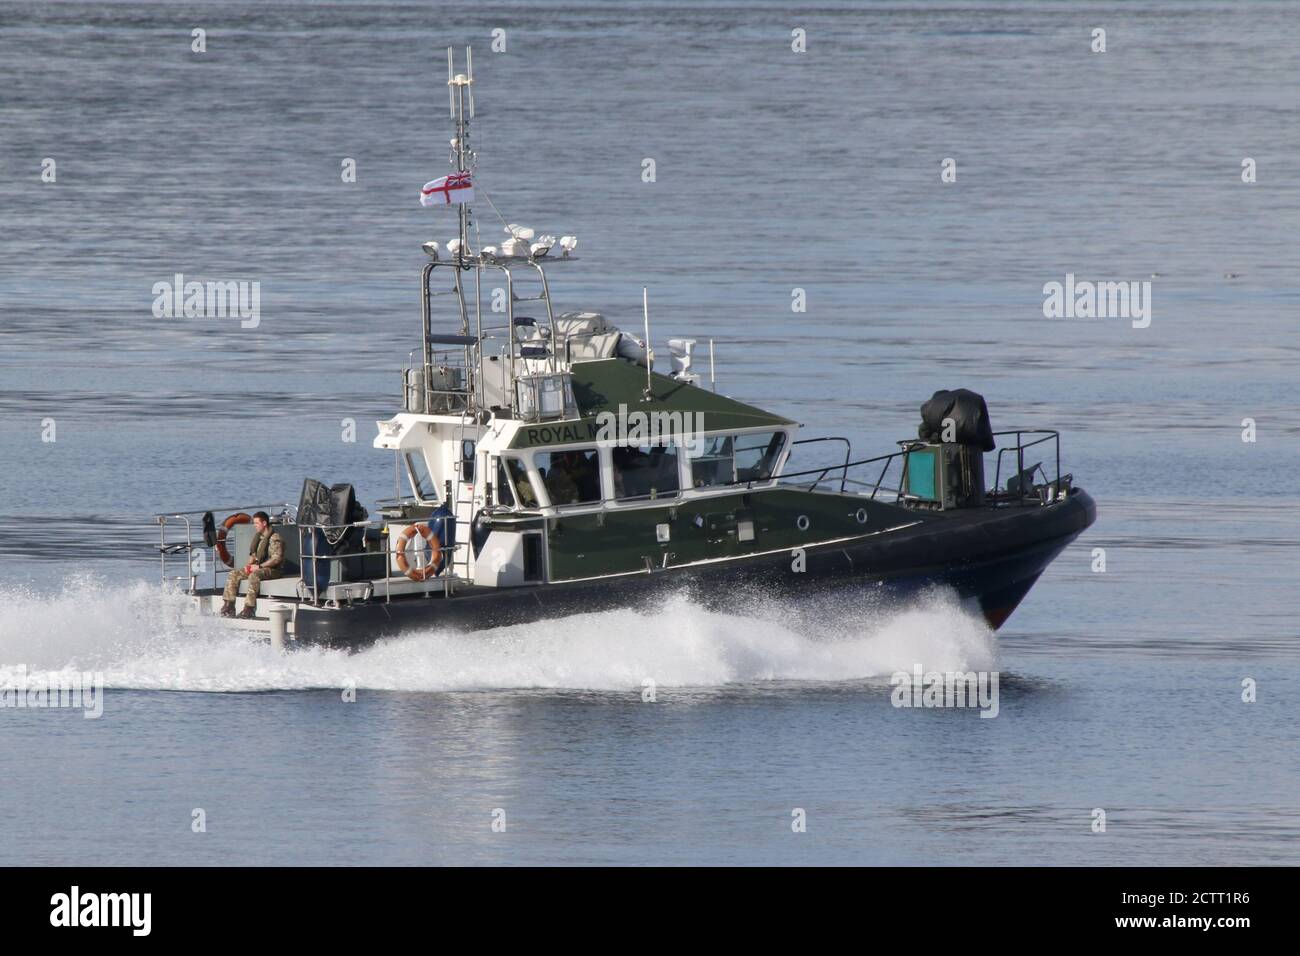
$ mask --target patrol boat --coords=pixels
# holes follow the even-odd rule
[[[355,501],[351,487],[308,481],[297,505],[264,503],[157,515],[163,578],[183,583],[203,614],[219,614],[226,574],[250,549],[252,511],[269,511],[285,546],[282,577],[262,583],[254,618],[222,621],[285,646],[311,643],[355,648],[388,636],[428,629],[479,629],[647,602],[685,590],[702,603],[733,606],[743,593],[789,602],[846,592],[898,599],[930,587],[950,588],[995,628],[1001,627],[1051,561],[1096,519],[1094,501],[1061,470],[1059,433],[1049,429],[992,432],[984,400],[971,391],[938,392],[923,405],[919,432],[885,455],[855,460],[846,438],[799,438],[797,422],[717,393],[694,370],[696,339],[670,340],[670,374],[656,372],[645,303],[641,336],[622,330],[594,311],[554,311],[548,281],[549,267],[571,268],[577,243],[505,222],[500,244],[482,244],[472,210],[476,172],[467,121],[474,116],[471,62],[458,74],[448,49],[449,106],[455,125],[450,174],[423,187],[421,202],[458,207],[458,236],[446,245],[424,243],[418,359],[402,371],[401,410],[379,425],[374,447],[394,455],[405,488],[370,514]],[[504,284],[504,313],[483,309],[485,283]]]

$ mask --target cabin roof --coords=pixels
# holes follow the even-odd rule
[[[520,426],[510,444],[515,448],[547,445],[590,442],[596,435],[596,417],[604,413],[618,414],[620,405],[625,406],[627,412],[692,413],[695,429],[710,433],[762,427],[784,427],[797,424],[791,420],[713,392],[657,373],[650,373],[652,401],[645,402],[646,370],[621,357],[573,364],[571,371],[574,394],[581,415],[578,421],[554,422]]]

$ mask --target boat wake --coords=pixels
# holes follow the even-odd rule
[[[982,620],[964,611],[950,594],[933,593],[902,609],[878,610],[839,598],[798,611],[744,600],[745,614],[709,610],[681,595],[650,609],[609,611],[472,633],[430,630],[379,643],[356,654],[313,647],[282,654],[223,629],[216,620],[196,618],[186,597],[145,582],[110,589],[101,579],[81,578],[54,595],[0,587],[6,606],[0,622],[0,687],[11,686],[19,676],[102,673],[106,688],[212,692],[249,692],[349,687],[412,692],[436,692],[526,688],[613,691],[641,688],[648,678],[659,687],[706,687],[772,681],[833,682],[886,678],[898,670],[990,670],[995,666],[995,637]]]

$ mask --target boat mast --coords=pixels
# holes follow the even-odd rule
[[[447,47],[449,102],[450,117],[455,121],[456,135],[451,145],[457,174],[472,171],[474,156],[468,145],[468,120],[474,117],[472,61],[472,48],[466,46],[466,73],[455,74],[453,48]],[[460,244],[457,253],[457,268],[465,268],[465,261],[468,248],[470,217],[469,203],[460,203],[458,211]]]
[[[465,385],[468,410],[477,415],[476,395],[480,386],[477,365],[482,332],[481,309],[481,266],[469,243],[471,220],[470,202],[460,202],[458,206],[458,243],[455,255],[455,291],[459,302],[462,337],[470,334],[469,318],[465,305],[463,275],[473,264],[475,268],[475,322],[479,340],[472,346],[466,341],[464,353]],[[455,138],[451,141],[452,158],[457,175],[471,175],[477,160],[469,144],[469,122],[474,116],[472,49],[468,44],[465,49],[465,73],[455,73],[453,47],[447,47],[449,113],[455,124]]]

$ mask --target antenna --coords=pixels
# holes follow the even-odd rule
[[[453,85],[454,83],[453,71],[454,71],[452,46],[447,48],[448,87],[449,99],[449,117],[455,119],[455,101]]]
[[[474,119],[475,113],[472,85],[473,81],[472,56],[472,48],[467,45],[466,50],[466,56],[467,78],[469,85],[468,91],[469,107],[469,116]]]
[[[714,360],[714,341],[711,337],[709,341],[710,379],[712,390],[716,393],[715,365]]]
[[[458,172],[466,171],[466,162],[468,153],[467,136],[466,107],[470,118],[474,117],[472,59],[472,49],[467,46],[465,51],[466,59],[466,73],[456,74],[454,64],[454,52],[452,47],[447,47],[448,69],[449,109],[451,118],[455,121],[456,137],[452,144],[455,151],[455,160]]]
[[[651,369],[653,362],[653,352],[651,346],[648,306],[648,293],[647,288],[643,286],[643,308],[645,335],[646,360],[647,378],[644,396],[645,401],[650,401],[652,397],[652,386]]]
[[[453,47],[447,49],[448,71],[449,108],[456,129],[456,135],[452,143],[454,154],[452,160],[458,173],[468,172],[467,163],[472,163],[472,154],[468,146],[468,125],[466,117],[466,106],[471,118],[474,113],[472,86],[472,52],[468,45],[465,50],[466,62],[466,73],[460,75],[455,72]],[[463,254],[469,250],[469,230],[470,220],[468,203],[460,203],[458,211],[459,227],[455,255],[459,264],[463,266]]]

